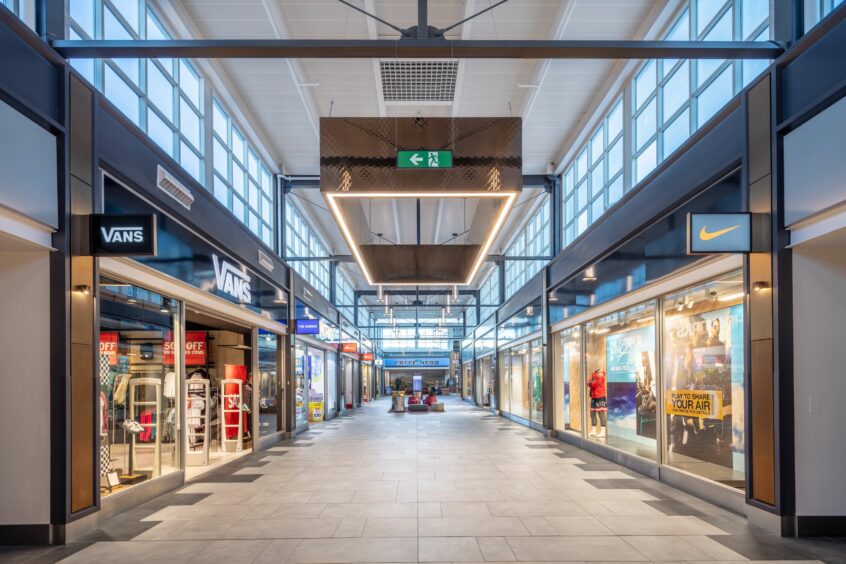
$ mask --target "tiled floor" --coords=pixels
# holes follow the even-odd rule
[[[0,560],[18,562],[138,563],[203,561],[230,564],[239,562],[310,563],[377,562],[628,562],[807,561],[846,562],[846,541],[782,539],[751,530],[742,518],[573,447],[546,440],[530,430],[459,401],[447,399],[446,413],[390,414],[388,400],[377,401],[351,415],[316,427],[296,440],[253,455],[109,521],[84,541],[50,549],[7,549],[0,552]]]

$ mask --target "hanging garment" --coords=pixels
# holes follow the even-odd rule
[[[175,372],[167,372],[164,378],[163,390],[162,395],[168,398],[176,398]]]
[[[102,391],[99,392],[100,408],[100,436],[108,436],[108,404],[106,394]]]
[[[154,411],[153,409],[145,409],[141,414],[139,423],[144,426],[144,430],[138,434],[138,441],[147,443],[155,440]]]
[[[115,386],[113,395],[114,403],[117,405],[123,405],[126,400],[126,394],[129,381],[131,377],[129,374],[119,374],[115,380]]]

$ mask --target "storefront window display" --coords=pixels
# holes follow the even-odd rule
[[[663,361],[664,400],[666,412],[666,437],[665,458],[668,465],[735,487],[745,487],[744,422],[744,297],[742,271],[665,297],[663,301],[664,318]]]
[[[309,385],[308,402],[308,420],[311,422],[320,422],[324,420],[325,398],[325,351],[309,345],[307,358],[308,360],[308,381]]]
[[[112,279],[100,277],[99,411],[101,495],[104,497],[179,469],[178,450],[179,388],[178,384],[179,364],[176,360],[174,336],[179,329],[179,303],[157,293]]]
[[[462,366],[462,398],[472,398],[473,380],[473,361],[465,362]]]
[[[279,376],[278,372],[279,336],[260,329],[258,338],[259,356],[259,371],[260,375],[259,388],[259,436],[271,435],[279,430],[280,410]]]
[[[554,365],[556,373],[556,381],[560,385],[559,394],[563,394],[563,401],[556,401],[557,412],[556,417],[557,424],[567,431],[581,432],[582,428],[583,402],[586,390],[583,380],[582,371],[581,330],[579,326],[562,331],[557,334],[553,341],[554,352],[556,360]]]
[[[655,324],[656,302],[648,302],[629,309],[615,313],[586,324],[585,391],[588,395],[588,437],[639,456],[653,460],[657,459],[657,418],[655,344]]]
[[[498,353],[498,365],[499,369],[497,373],[499,384],[500,396],[498,399],[499,408],[502,412],[507,413],[511,412],[511,403],[510,384],[509,380],[511,369],[511,356],[508,350],[503,350]]]
[[[325,402],[326,415],[332,417],[337,411],[337,404],[338,356],[336,352],[331,351],[327,353],[327,369],[326,373],[327,387],[327,396]]]
[[[301,343],[295,343],[295,371],[294,375],[295,401],[295,425],[304,425],[307,421],[308,412],[306,404],[306,387],[307,371],[306,346]]]
[[[530,344],[531,389],[531,420],[535,422],[542,423],[544,406],[543,399],[543,364],[542,343],[540,339],[535,339]]]
[[[529,410],[530,396],[530,343],[525,343],[510,349],[509,391],[510,399],[510,414],[529,420],[530,416]]]
[[[476,361],[476,402],[480,405],[486,407],[490,406],[492,390],[491,389],[492,384],[491,375],[491,362],[494,355],[488,355]]]

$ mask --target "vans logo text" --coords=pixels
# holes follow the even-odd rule
[[[144,232],[142,227],[138,226],[130,226],[128,227],[113,227],[109,228],[101,227],[100,230],[106,243],[144,243]]]
[[[214,254],[212,255],[215,274],[216,287],[220,291],[226,293],[243,302],[251,303],[251,277],[247,274],[225,260],[220,259]]]

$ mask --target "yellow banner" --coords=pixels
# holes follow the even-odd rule
[[[722,412],[723,404],[722,391],[716,390],[668,390],[666,398],[666,413],[672,415],[718,419],[722,418]]]

